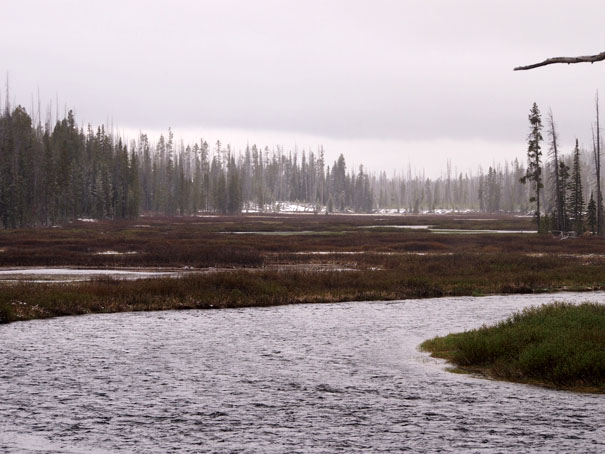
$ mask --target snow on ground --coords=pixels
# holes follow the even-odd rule
[[[325,213],[328,207],[318,205],[301,203],[287,202],[275,202],[277,203],[265,205],[261,211],[257,205],[252,205],[248,208],[244,208],[242,213]],[[381,209],[375,210],[371,213],[359,213],[351,211],[337,212],[329,213],[333,215],[357,215],[361,216],[366,215],[401,215],[412,214],[409,210],[402,208],[399,209],[393,208],[391,209]],[[472,210],[452,210],[438,209],[433,211],[425,210],[417,214],[449,214],[454,213],[463,214],[473,212]]]
[[[313,204],[290,202],[276,202],[274,203],[265,205],[262,209],[259,209],[258,205],[251,205],[247,208],[244,208],[243,213],[258,213],[262,212],[269,213],[276,213],[280,212],[287,213],[324,213],[327,207]]]
[[[436,214],[440,215],[447,214],[462,214],[478,212],[476,210],[466,209],[462,210],[450,209],[436,209],[434,210],[420,210],[417,214],[427,215]],[[415,214],[412,212],[404,208],[390,208],[388,209],[382,209],[374,210],[373,214]]]
[[[404,209],[379,209],[374,211],[375,214],[407,214],[408,212],[408,210]]]

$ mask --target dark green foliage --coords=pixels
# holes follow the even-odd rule
[[[538,231],[543,232],[542,227],[543,225],[540,219],[541,214],[540,209],[540,193],[543,188],[541,159],[542,153],[540,143],[543,139],[542,134],[542,123],[540,111],[536,103],[534,103],[530,111],[529,117],[530,127],[530,132],[528,136],[528,148],[527,152],[528,160],[528,165],[525,176],[520,179],[523,184],[529,181],[534,184],[535,192],[535,196],[530,197],[530,202],[536,202],[536,207],[535,214]]]
[[[496,325],[431,340],[422,344],[423,348],[449,360],[460,367],[479,368],[491,376],[508,380],[540,383],[562,388],[587,388],[605,393],[605,304],[585,303],[577,306],[563,303],[557,303],[527,309]]]
[[[73,113],[69,110],[67,117],[57,122],[54,127],[33,124],[25,109],[19,106],[11,112],[7,109],[0,117],[0,228],[14,228],[36,225],[50,225],[81,217],[110,218],[114,219],[137,216],[139,211],[138,161],[133,153],[130,161],[127,148],[119,140],[117,145],[102,127],[95,134],[89,126],[86,133],[77,127]]]
[[[567,190],[568,190],[570,174],[570,168],[565,164],[563,160],[560,160],[558,173],[559,189],[558,195],[560,202],[556,204],[558,205],[555,222],[556,226],[555,230],[565,231],[570,230],[571,227],[569,217],[568,205],[566,202],[568,198]]]
[[[249,146],[243,154],[217,142],[212,151],[205,140],[187,146],[176,142],[171,128],[152,145],[144,133],[135,141],[126,143],[105,128],[79,127],[71,110],[63,119],[43,124],[33,120],[21,106],[11,111],[8,107],[0,116],[0,228],[62,224],[78,218],[111,219],[135,218],[141,213],[185,216],[204,211],[226,214],[239,214],[242,210],[267,211],[279,210],[287,202],[301,203],[310,211],[371,213],[375,208],[418,214],[421,210],[454,209],[479,209],[492,213],[503,211],[528,211],[527,191],[519,181],[540,176],[540,167],[530,166],[526,171],[518,162],[490,167],[486,175],[474,177],[464,173],[453,174],[449,161],[446,176],[434,179],[408,171],[406,177],[394,171],[390,176],[385,171],[370,175],[362,165],[349,171],[343,154],[330,166],[326,165],[323,149],[286,152],[279,146],[272,150]],[[529,144],[535,155],[539,160],[539,140]],[[535,200],[540,203],[538,190]]]
[[[370,213],[374,203],[370,180],[361,167],[359,174],[347,173],[344,156],[340,156],[331,173],[324,169],[323,149],[318,160],[312,152],[303,154],[300,165],[297,153],[287,155],[279,149],[270,156],[268,150],[248,149],[245,160],[217,142],[214,156],[210,157],[207,142],[177,149],[171,129],[166,138],[162,135],[154,147],[143,133],[131,149],[119,138],[106,132],[105,127],[81,129],[77,126],[72,110],[54,125],[33,124],[31,117],[21,106],[11,111],[8,106],[0,116],[0,228],[14,228],[62,223],[80,218],[109,219],[135,218],[143,211],[155,211],[169,216],[193,214],[199,211],[214,211],[220,213],[239,214],[244,206],[264,210],[267,204],[292,201],[323,205],[329,197],[338,202],[334,208],[339,211],[351,209]]]
[[[569,191],[568,204],[568,211],[573,228],[579,234],[583,233],[584,229],[584,221],[583,217],[584,203],[581,176],[580,153],[577,138],[576,140],[573,157],[573,165],[571,179],[568,186]]]
[[[230,214],[237,214],[241,212],[243,206],[242,195],[242,191],[239,177],[239,173],[235,163],[235,160],[232,156],[229,161],[227,178],[228,182],[227,189],[227,201],[226,212]]]
[[[525,170],[515,162],[514,171],[491,168],[487,178],[485,198],[478,199],[477,178],[461,172],[452,176],[450,162],[446,178],[429,179],[422,175],[387,173],[369,174],[363,166],[348,171],[344,155],[340,155],[331,167],[327,165],[322,147],[316,153],[309,150],[286,152],[279,146],[271,150],[252,145],[242,154],[218,142],[213,150],[202,140],[192,145],[178,144],[171,129],[153,145],[144,133],[135,141],[127,143],[105,127],[79,127],[71,110],[65,117],[43,123],[33,120],[22,106],[12,110],[8,106],[0,116],[0,228],[61,224],[79,218],[110,219],[134,218],[143,212],[173,216],[194,214],[202,211],[236,214],[244,210],[272,211],[287,202],[304,203],[308,210],[371,213],[375,208],[417,213],[422,210],[451,209],[476,209],[481,203],[489,212],[526,210],[525,195],[518,180]]]
[[[587,206],[587,222],[589,227],[592,234],[596,234],[597,224],[597,210],[596,203],[593,196],[593,193],[591,192],[590,200]]]

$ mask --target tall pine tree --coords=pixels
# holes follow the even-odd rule
[[[573,155],[573,159],[571,179],[569,183],[569,188],[568,209],[573,227],[578,234],[582,233],[584,229],[583,220],[583,211],[584,203],[582,186],[581,175],[580,150],[579,149],[578,140],[576,139]]]
[[[530,197],[530,202],[536,202],[536,207],[535,215],[539,233],[543,231],[541,224],[540,213],[540,192],[543,187],[542,176],[541,158],[542,154],[540,143],[543,139],[542,132],[542,123],[540,111],[536,103],[534,102],[528,117],[530,124],[530,132],[528,136],[528,148],[527,152],[528,160],[528,165],[525,176],[519,180],[524,184],[528,181],[533,182],[535,190],[535,196]]]

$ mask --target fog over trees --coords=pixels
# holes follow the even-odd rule
[[[318,213],[343,212],[369,213],[384,210],[405,213],[473,210],[487,213],[512,212],[531,214],[536,208],[530,196],[538,195],[535,185],[520,183],[528,174],[525,163],[518,161],[495,163],[487,169],[457,171],[450,161],[440,178],[428,178],[417,171],[368,173],[362,165],[351,168],[342,154],[333,162],[327,161],[323,150],[287,150],[281,147],[271,149],[252,144],[242,150],[235,150],[219,141],[210,145],[203,140],[190,144],[177,141],[170,129],[153,144],[145,134],[128,142],[111,132],[106,125],[80,127],[71,110],[61,119],[41,121],[39,112],[33,115],[21,106],[13,107],[6,103],[0,118],[0,227],[9,228],[55,224],[80,218],[109,219],[133,218],[144,212],[154,212],[171,216],[210,212],[229,214],[251,211],[279,211],[288,203],[295,203]],[[543,164],[542,212],[550,215],[547,219],[555,230],[584,230],[583,217],[589,216],[583,203],[593,194],[600,194],[595,185],[594,157],[577,146],[566,155],[559,149],[555,159]],[[595,154],[601,136],[595,133]],[[378,150],[367,150],[369,159]],[[600,211],[597,205],[597,227]]]

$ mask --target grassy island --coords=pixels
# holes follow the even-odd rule
[[[586,303],[579,305],[556,303],[527,309],[495,325],[465,332],[435,338],[424,342],[421,346],[423,350],[431,352],[432,356],[446,359],[458,367],[454,371],[477,373],[492,378],[516,382],[535,384],[559,389],[605,393],[605,305]]]

